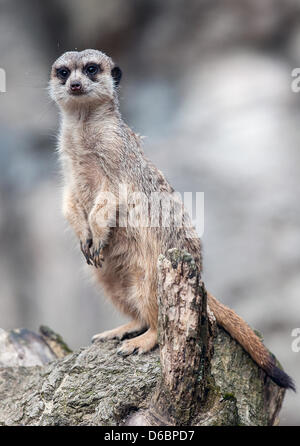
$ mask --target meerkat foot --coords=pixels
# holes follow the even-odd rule
[[[123,356],[127,356],[134,353],[139,354],[147,353],[154,348],[157,344],[157,330],[155,329],[149,328],[146,332],[141,335],[129,340],[124,341],[118,350],[117,353]]]
[[[127,335],[145,330],[145,325],[138,321],[132,321],[119,327],[114,329],[105,331],[101,333],[97,334],[92,337],[92,342],[98,341],[102,341],[112,339],[116,339],[121,340]]]

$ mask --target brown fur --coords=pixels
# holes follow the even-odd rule
[[[184,227],[121,227],[113,227],[114,211],[113,200],[105,201],[101,195],[103,191],[110,192],[118,205],[117,224],[128,205],[119,194],[119,183],[128,184],[130,192],[141,191],[148,197],[154,192],[166,192],[173,195],[173,190],[163,175],[144,155],[139,137],[122,121],[119,111],[117,92],[111,73],[114,65],[111,59],[101,52],[94,50],[85,51],[65,53],[54,64],[52,68],[50,87],[51,96],[59,105],[62,119],[59,140],[59,152],[63,167],[65,182],[63,206],[64,213],[80,241],[84,253],[89,263],[94,265],[93,269],[97,279],[113,302],[121,311],[131,318],[132,322],[121,327],[95,336],[94,339],[116,338],[121,339],[127,334],[148,329],[143,334],[123,342],[120,348],[121,354],[129,354],[135,351],[142,353],[151,350],[157,343],[157,261],[159,254],[164,253],[171,248],[184,249],[192,254],[200,270],[202,265],[200,240],[190,224],[189,216],[184,214]],[[260,366],[266,370],[270,367],[270,355],[259,339],[243,320],[233,311],[221,304],[208,293],[208,304],[215,316],[218,323],[228,331],[245,349]],[[101,70],[92,81],[84,72],[84,68],[90,61],[101,65]],[[74,96],[70,94],[70,84],[71,80],[80,80],[85,94]],[[56,70],[63,66],[70,70],[70,77],[63,83],[57,76]],[[158,217],[160,211],[159,206],[154,207],[154,212]]]

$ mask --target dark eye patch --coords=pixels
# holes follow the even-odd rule
[[[64,81],[68,78],[70,74],[70,70],[66,67],[61,67],[56,70],[56,74],[58,78]]]
[[[101,68],[99,64],[93,63],[88,63],[84,68],[84,73],[91,78],[92,78],[96,75],[101,71]]]

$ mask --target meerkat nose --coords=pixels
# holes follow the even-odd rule
[[[73,81],[70,85],[71,92],[72,91],[80,91],[82,90],[82,86],[81,82],[77,81]]]

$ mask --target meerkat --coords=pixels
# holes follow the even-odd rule
[[[138,191],[150,199],[153,194],[160,193],[175,197],[175,192],[164,176],[144,154],[140,138],[123,121],[119,110],[118,89],[122,74],[121,69],[113,63],[112,59],[100,51],[90,49],[79,52],[75,51],[65,53],[55,61],[52,67],[49,88],[51,97],[59,106],[61,118],[58,147],[64,178],[63,213],[77,236],[82,253],[106,294],[119,309],[130,318],[130,322],[117,328],[95,335],[92,340],[118,339],[122,342],[118,351],[122,355],[147,353],[157,345],[157,327],[158,319],[157,286],[158,277],[157,266],[158,256],[173,248],[187,251],[192,255],[200,271],[202,270],[201,242],[190,222],[189,216],[183,211],[182,225],[173,225],[169,219],[169,225],[161,225],[161,205],[156,203],[151,211],[159,225],[120,225],[129,206],[120,190],[120,184],[125,184],[131,195]],[[255,362],[281,387],[295,389],[292,379],[282,370],[277,367],[274,360],[259,338],[243,319],[209,293],[207,302],[217,321],[250,355]],[[129,334],[137,336],[125,339]]]

